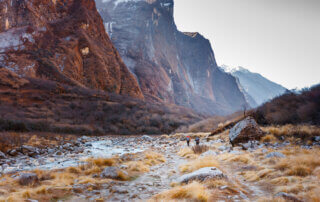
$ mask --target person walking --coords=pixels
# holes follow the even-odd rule
[[[200,138],[198,137],[195,138],[196,145],[199,145],[200,143]]]
[[[190,139],[190,136],[187,136],[186,138],[188,148],[189,146],[191,137]]]

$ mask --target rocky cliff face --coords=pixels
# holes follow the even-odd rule
[[[215,59],[214,54],[209,41],[198,33],[183,33],[178,31],[174,22],[173,15],[173,0],[96,0],[98,10],[102,16],[106,30],[108,33],[130,71],[135,75],[146,98],[150,100],[157,100],[169,103],[173,103],[195,109],[196,111],[208,114],[223,114],[232,112],[241,109],[242,105],[247,104],[243,94],[239,89],[235,78],[218,68]]]
[[[6,68],[17,74],[21,77],[33,77],[51,80],[66,84],[99,89],[120,94],[130,95],[139,98],[143,98],[141,91],[135,78],[129,71],[117,52],[105,31],[102,20],[96,9],[94,0],[1,0],[0,5],[0,68]]]

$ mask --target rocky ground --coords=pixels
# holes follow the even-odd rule
[[[45,201],[52,199],[64,201],[148,201],[188,200],[195,201],[265,201],[280,200],[303,201],[316,201],[307,196],[319,188],[320,161],[315,160],[311,162],[314,167],[309,173],[290,173],[287,167],[279,168],[277,164],[285,159],[289,161],[293,158],[294,152],[302,152],[306,157],[309,155],[320,154],[319,144],[307,145],[297,145],[287,140],[274,142],[267,140],[249,142],[240,146],[232,146],[229,141],[229,130],[212,137],[206,137],[210,134],[198,133],[152,136],[137,136],[82,137],[52,148],[40,149],[29,146],[23,146],[18,149],[9,151],[8,154],[1,153],[0,201],[18,201],[22,200]],[[185,138],[188,134],[193,138],[198,135],[201,139],[201,149],[195,151],[193,139],[190,147],[186,146]],[[88,167],[90,163],[89,158],[95,165]]]

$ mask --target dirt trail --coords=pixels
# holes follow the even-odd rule
[[[148,172],[143,174],[133,181],[127,182],[117,182],[107,191],[103,195],[109,201],[145,201],[149,199],[154,195],[162,192],[163,191],[171,189],[170,184],[183,174],[179,172],[179,166],[189,161],[187,159],[177,155],[178,151],[185,146],[181,141],[179,144],[177,140],[171,140],[176,143],[169,145],[164,145],[158,148],[152,148],[152,150],[163,154],[167,162],[151,167],[150,172]],[[236,164],[232,163],[221,162],[225,174],[230,182],[239,186],[238,195],[226,196],[226,198],[231,198],[227,201],[251,200],[250,201],[262,196],[266,196],[269,194],[264,191],[256,184],[244,180],[243,177],[236,174],[239,168]],[[219,152],[218,148],[212,151]],[[222,144],[226,146],[228,144]]]
[[[105,192],[105,195],[111,194],[107,198],[108,201],[141,201],[139,200],[145,201],[149,199],[154,195],[163,191],[170,189],[170,184],[181,175],[178,170],[179,166],[187,161],[187,160],[177,155],[177,151],[176,146],[164,146],[164,148],[153,150],[160,153],[164,155],[166,162],[157,165],[150,168],[150,172],[145,173],[141,175],[136,179],[132,181],[126,182],[119,182],[114,185],[111,189],[113,193],[108,192],[110,191]]]

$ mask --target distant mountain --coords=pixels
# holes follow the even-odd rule
[[[226,114],[241,110],[243,105],[247,105],[245,98],[238,86],[236,79],[231,75],[224,72],[217,66],[213,50],[209,41],[199,33],[180,32],[175,25],[173,13],[174,8],[174,4],[173,0],[96,0],[98,10],[104,22],[105,27],[113,43],[118,50],[124,62],[130,70],[136,77],[143,93],[147,100],[158,100],[162,102],[188,107],[198,112],[206,114]]]
[[[252,107],[256,107],[272,99],[277,96],[279,96],[283,94],[287,91],[287,89],[280,85],[276,83],[269,80],[261,75],[257,73],[254,73],[242,67],[232,68],[229,67],[225,65],[222,65],[221,68],[226,72],[228,72],[238,79],[239,82],[245,92],[244,93],[248,101]]]

